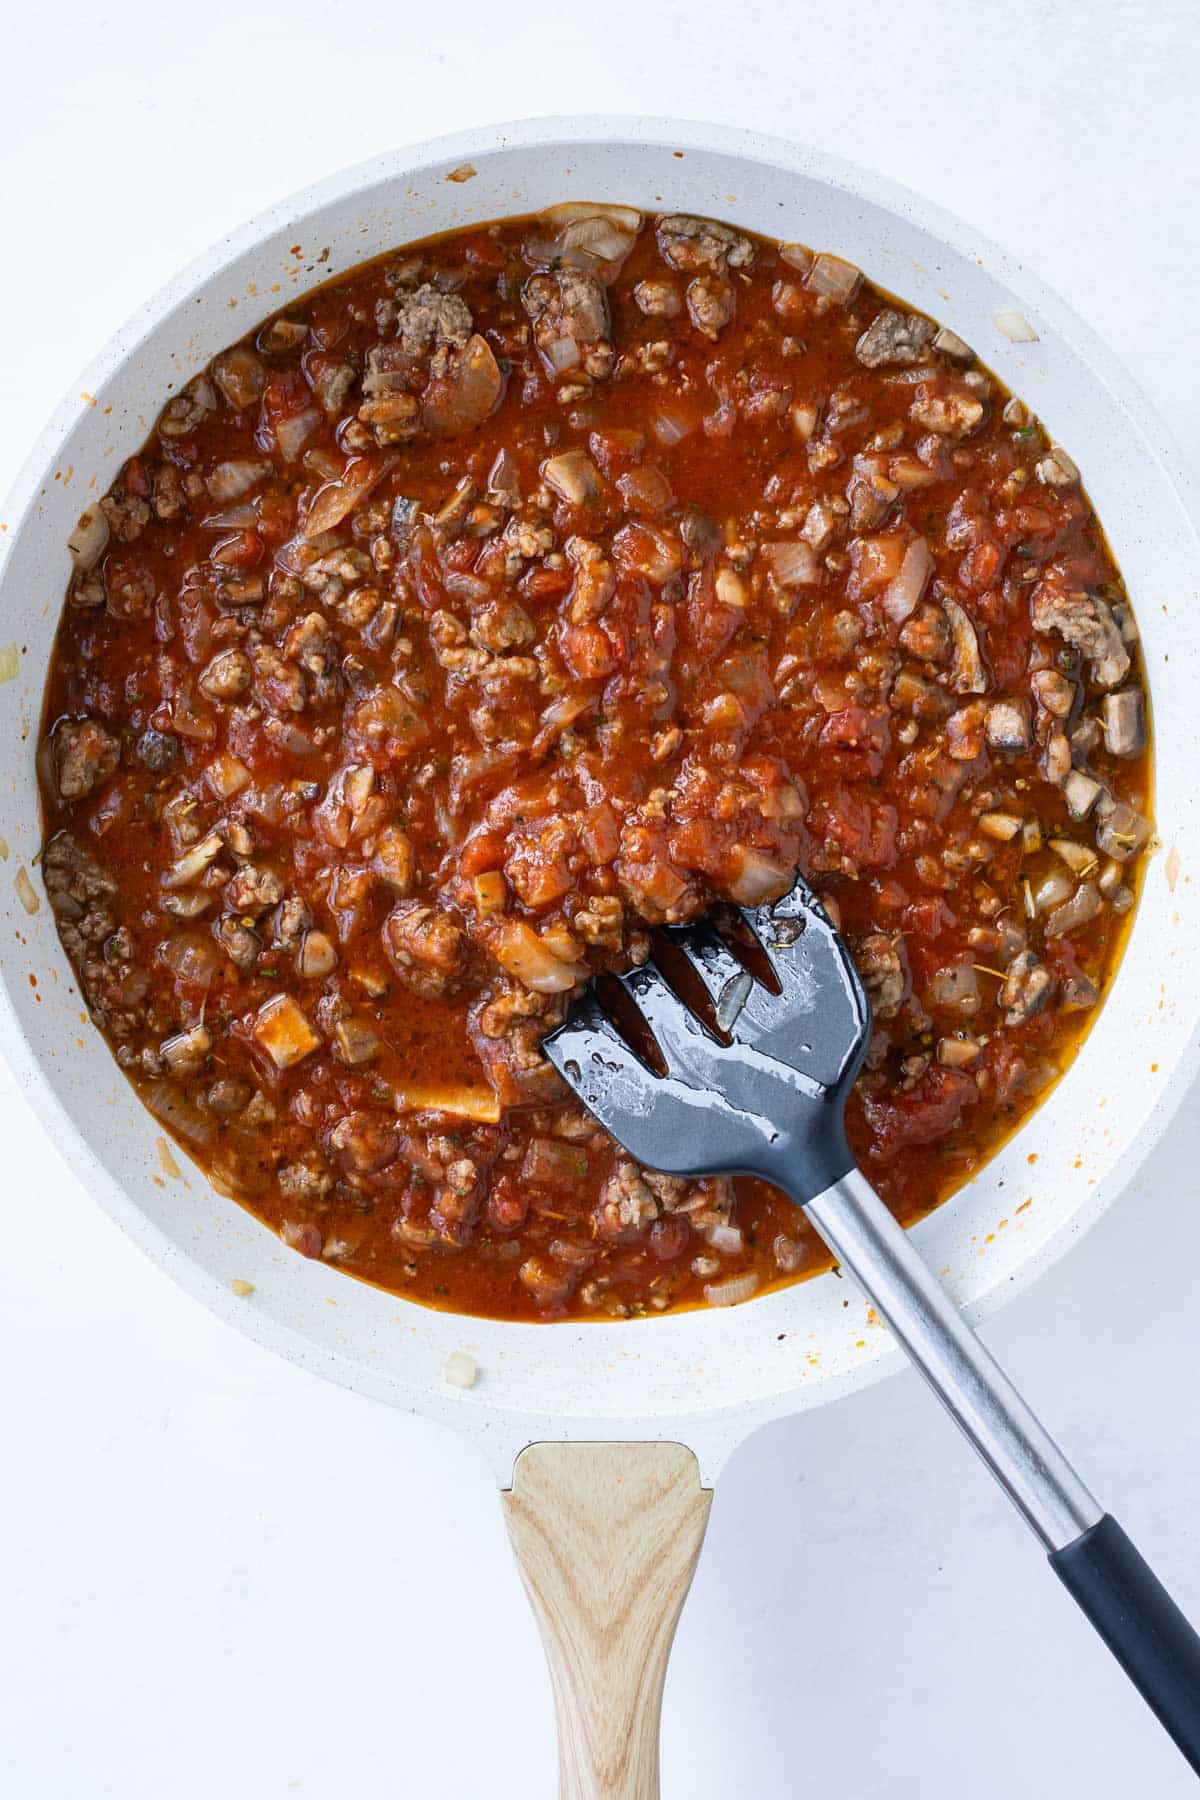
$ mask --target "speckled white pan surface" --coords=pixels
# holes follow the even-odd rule
[[[709,1479],[735,1444],[764,1419],[836,1398],[886,1371],[896,1355],[856,1294],[832,1275],[736,1308],[625,1324],[516,1325],[429,1312],[290,1252],[176,1152],[164,1161],[159,1128],[134,1097],[84,1013],[35,870],[40,909],[28,916],[14,885],[40,843],[34,758],[45,670],[70,566],[65,541],[78,515],[145,437],[164,399],[220,348],[298,291],[410,239],[577,197],[700,212],[850,257],[874,280],[954,328],[1041,417],[1078,463],[1127,581],[1143,634],[1155,722],[1160,842],[1114,991],[1071,1071],[1002,1154],[914,1234],[924,1254],[973,1313],[988,1312],[1053,1261],[1117,1195],[1186,1093],[1200,1057],[1200,896],[1193,876],[1200,839],[1198,552],[1192,497],[1164,430],[1118,364],[1068,308],[1007,255],[903,189],[803,148],[725,128],[652,119],[592,119],[497,126],[394,152],[287,200],[215,247],[140,311],[100,355],[48,425],[0,519],[0,640],[20,647],[20,677],[0,689],[0,830],[11,851],[0,871],[0,1043],[56,1146],[119,1224],[189,1292],[256,1339],[329,1378],[472,1431],[506,1482],[517,1450],[538,1437],[675,1437],[693,1445]],[[475,1356],[480,1378],[468,1392],[446,1387],[442,1369],[455,1348]],[[993,322],[1005,310],[1023,312],[1038,341],[1013,345]],[[231,1281],[253,1282],[253,1296],[236,1298]]]

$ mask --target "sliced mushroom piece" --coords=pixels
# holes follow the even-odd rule
[[[1055,990],[1056,979],[1032,951],[1024,951],[1017,956],[1010,966],[999,996],[1000,1003],[1005,1009],[1005,1023],[1010,1026],[1020,1025],[1045,1007]]]
[[[1087,924],[1099,914],[1105,904],[1095,881],[1085,881],[1080,884],[1072,898],[1051,912],[1044,927],[1046,937],[1051,938],[1069,934]]]
[[[562,499],[572,505],[581,506],[595,498],[599,490],[599,475],[594,463],[583,451],[574,448],[546,460],[542,465],[541,474],[547,485]]]
[[[1069,976],[1064,982],[1062,992],[1062,1007],[1067,1010],[1086,1010],[1095,1006],[1099,1000],[1099,989],[1088,977],[1082,974]]]
[[[855,353],[857,360],[866,367],[873,369],[888,365],[911,364],[921,359],[934,337],[935,328],[930,321],[918,315],[904,313],[888,307],[878,314],[856,344]]]
[[[1144,698],[1140,687],[1131,686],[1105,695],[1101,709],[1101,720],[1106,750],[1109,754],[1119,758],[1133,757],[1141,753],[1146,744]]]
[[[972,962],[958,962],[937,971],[929,985],[929,1000],[932,1005],[969,1016],[978,1011],[981,1000],[977,972]]]
[[[298,973],[304,978],[315,979],[329,974],[337,964],[337,953],[332,941],[326,933],[318,930],[308,930],[303,934],[296,961]]]
[[[1028,709],[1024,703],[1005,700],[993,704],[987,709],[986,732],[989,748],[1011,752],[1019,752],[1028,749],[1033,741]]]
[[[987,678],[980,653],[976,629],[965,611],[958,602],[948,596],[942,596],[942,605],[950,623],[954,646],[951,685],[957,693],[986,693],[988,684]]]

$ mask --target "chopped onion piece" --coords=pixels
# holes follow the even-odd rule
[[[224,848],[223,838],[216,832],[211,832],[179,857],[162,878],[162,885],[169,890],[189,885],[199,879],[210,865],[220,856]]]
[[[566,333],[549,340],[545,346],[545,353],[556,373],[563,373],[578,365],[581,360],[581,351],[575,338]]]
[[[253,502],[244,502],[230,505],[214,513],[208,514],[199,521],[202,528],[224,530],[229,529],[242,530],[252,528],[258,523],[258,512]]]
[[[650,420],[655,435],[664,446],[670,447],[686,438],[695,428],[695,421],[678,409],[660,406]]]
[[[739,1228],[719,1223],[708,1227],[704,1234],[707,1244],[720,1254],[729,1255],[740,1254],[744,1248],[744,1236]]]
[[[1046,922],[1044,929],[1047,938],[1068,934],[1093,920],[1103,908],[1104,902],[1096,883],[1084,880],[1076,890],[1072,898],[1052,912]]]
[[[1033,894],[1034,906],[1038,913],[1060,905],[1068,899],[1072,892],[1072,884],[1068,876],[1060,870],[1051,870],[1038,884]]]
[[[16,642],[0,647],[0,684],[9,682],[17,678],[20,672],[20,663]]]
[[[757,849],[739,845],[734,847],[731,857],[735,870],[734,876],[725,884],[730,897],[740,905],[753,906],[781,896],[792,886],[795,871],[791,865],[785,864]]]
[[[1055,487],[1063,487],[1073,485],[1080,480],[1080,472],[1077,465],[1064,449],[1054,445],[1048,455],[1037,462],[1035,472],[1038,480],[1044,485]]]
[[[974,353],[971,348],[959,335],[943,325],[933,338],[933,348],[949,357],[953,360],[968,363],[974,360]]]
[[[1038,342],[1038,334],[1024,315],[1020,311],[1011,310],[995,313],[994,320],[997,327],[1006,338],[1015,343]]]
[[[457,432],[480,424],[489,417],[500,400],[503,380],[497,361],[487,341],[478,334],[471,337],[449,375],[432,380],[423,397],[422,421],[429,432],[443,435]]]
[[[232,459],[218,463],[207,477],[206,483],[210,496],[218,503],[237,500],[264,479],[271,471],[271,464],[265,461],[248,459]]]
[[[473,1386],[477,1377],[477,1365],[474,1358],[464,1352],[456,1351],[448,1355],[444,1368],[444,1378],[447,1384],[465,1390]]]
[[[350,459],[340,477],[325,483],[317,492],[306,513],[302,533],[304,539],[310,540],[336,528],[365,498],[394,465],[397,459],[394,455],[382,455],[373,453]]]
[[[979,829],[987,835],[1001,842],[1008,842],[1014,839],[1022,827],[1022,821],[1018,816],[1002,812],[989,812],[981,815],[978,820]]]
[[[754,1295],[759,1287],[759,1276],[751,1271],[720,1282],[706,1284],[703,1290],[706,1302],[712,1307],[725,1307],[741,1303]]]
[[[107,519],[100,507],[96,505],[88,507],[80,516],[67,541],[75,569],[84,574],[94,568],[99,561],[109,541],[110,531]]]
[[[777,582],[784,587],[813,584],[820,579],[820,566],[810,544],[800,541],[781,541],[764,544],[763,555]]]
[[[214,1127],[209,1117],[200,1111],[186,1095],[169,1081],[162,1080],[155,1083],[145,1095],[145,1102],[151,1112],[177,1136],[194,1145],[205,1146],[212,1140]]]
[[[181,932],[167,939],[159,949],[158,957],[176,979],[186,986],[207,990],[220,968],[221,957],[212,939],[200,930]]]
[[[933,560],[926,539],[919,536],[906,547],[899,572],[889,583],[882,596],[882,605],[889,618],[896,624],[901,624],[914,612],[922,597],[933,569]]]
[[[1056,837],[1049,840],[1049,847],[1073,872],[1080,875],[1093,873],[1098,860],[1095,852],[1091,847],[1071,840]]]
[[[560,959],[528,924],[521,920],[512,919],[503,921],[492,940],[492,953],[501,966],[531,991],[542,993],[566,992],[586,978],[588,971],[584,963]]]
[[[294,416],[277,421],[274,427],[276,443],[280,453],[286,461],[291,462],[298,458],[307,440],[321,424],[322,414],[315,408],[307,408]]]
[[[218,752],[212,758],[205,771],[205,779],[215,796],[222,799],[232,798],[250,784],[251,776],[249,768],[241,759],[228,752]]]
[[[603,203],[561,202],[542,210],[540,217],[554,228],[570,225],[582,220],[603,219],[610,221],[625,234],[636,234],[642,227],[642,213],[632,207]]]

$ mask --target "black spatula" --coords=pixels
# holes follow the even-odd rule
[[[843,1268],[854,1278],[1047,1550],[1051,1564],[1198,1774],[1200,1770],[1200,1639],[1114,1519],[1103,1510],[924,1264],[907,1236],[854,1165],[844,1131],[844,1103],[863,1060],[872,1023],[869,1004],[844,942],[802,879],[783,899],[739,914],[753,938],[747,950],[709,924],[669,930],[658,955],[620,979],[624,992],[615,1006],[597,983],[585,991],[542,1047],[569,1086],[624,1149],[650,1168],[677,1175],[753,1174],[771,1181],[800,1206]],[[704,1019],[680,994],[706,1001]]]

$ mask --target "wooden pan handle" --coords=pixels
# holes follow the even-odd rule
[[[659,1800],[658,1742],[662,1696],[670,1648],[706,1530],[712,1493],[701,1486],[696,1457],[677,1443],[540,1443],[525,1449],[516,1462],[512,1489],[503,1495],[508,1530],[538,1623],[550,1669],[558,1724],[560,1800]]]

